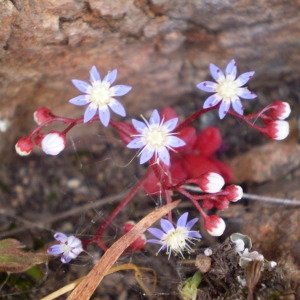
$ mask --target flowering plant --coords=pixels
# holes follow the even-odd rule
[[[99,227],[91,238],[83,240],[73,236],[67,236],[63,233],[57,232],[54,236],[58,243],[47,250],[49,255],[59,255],[63,263],[67,263],[76,258],[87,244],[94,242],[105,251],[109,248],[103,240],[103,234],[109,225],[137,193],[141,188],[149,195],[160,195],[166,204],[173,202],[172,194],[176,193],[182,198],[190,201],[203,221],[202,230],[213,236],[221,236],[226,228],[225,222],[217,213],[211,214],[208,210],[226,210],[230,203],[240,200],[243,194],[242,187],[232,184],[233,173],[230,167],[215,157],[222,144],[222,137],[218,128],[211,126],[199,132],[191,123],[209,111],[218,109],[219,118],[223,119],[228,114],[244,122],[261,133],[274,140],[283,140],[289,134],[289,124],[285,120],[291,112],[289,104],[281,101],[276,101],[257,112],[245,115],[240,98],[248,100],[258,97],[244,86],[254,75],[253,71],[245,73],[237,77],[237,69],[235,60],[230,60],[224,72],[214,64],[210,64],[211,75],[216,82],[206,81],[200,82],[197,86],[200,90],[214,94],[205,100],[203,107],[181,122],[173,108],[166,107],[159,111],[154,109],[148,121],[143,115],[142,120],[132,119],[131,123],[112,119],[109,110],[124,118],[126,114],[123,104],[114,98],[126,95],[132,88],[126,85],[113,85],[117,76],[117,70],[110,71],[102,80],[95,66],[90,69],[90,83],[76,79],[72,80],[73,84],[83,94],[70,99],[70,103],[79,106],[88,105],[80,118],[69,118],[55,115],[49,108],[40,108],[34,114],[34,118],[38,125],[27,137],[20,138],[15,147],[19,155],[30,155],[35,145],[50,155],[57,155],[64,150],[67,144],[67,135],[72,128],[80,124],[100,121],[103,126],[114,128],[126,147],[137,151],[140,164],[147,164],[147,171]],[[165,249],[169,259],[172,253],[184,259],[185,253],[192,253],[196,242],[202,239],[198,229],[190,230],[198,224],[198,216],[188,221],[188,212],[184,212],[174,225],[172,211],[166,217],[160,220],[161,229],[152,227],[147,230],[156,238],[148,239],[143,235],[128,247],[129,251],[135,251],[143,249],[146,243],[160,244],[158,253]],[[42,132],[46,126],[61,121],[66,127],[61,131]],[[134,228],[133,223],[126,223],[123,229],[125,234]],[[244,250],[243,256],[247,256]]]

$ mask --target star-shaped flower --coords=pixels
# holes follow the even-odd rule
[[[234,59],[229,62],[227,66],[224,74],[222,70],[215,65],[210,63],[210,71],[212,76],[217,82],[206,81],[202,82],[197,85],[197,88],[206,92],[210,92],[214,94],[207,98],[204,103],[203,108],[208,108],[217,105],[221,100],[222,102],[219,108],[219,115],[220,119],[223,119],[230,108],[231,103],[233,108],[238,114],[243,115],[244,108],[241,103],[240,98],[247,99],[251,99],[256,98],[256,94],[248,90],[248,88],[242,86],[246,84],[248,80],[252,78],[255,72],[252,71],[241,74],[237,79],[236,77],[237,69],[235,60]]]
[[[160,120],[160,116],[157,110],[154,110],[150,118],[149,123],[144,119],[144,122],[133,119],[132,123],[134,127],[139,134],[133,135],[135,137],[127,146],[128,148],[133,149],[141,149],[140,154],[140,165],[150,160],[154,155],[156,160],[157,159],[161,160],[165,165],[170,166],[170,155],[168,150],[174,150],[173,148],[184,146],[185,142],[181,139],[173,135],[177,134],[172,132],[176,127],[178,122],[178,118],[174,118],[164,122],[164,120]]]
[[[74,259],[83,251],[82,244],[81,240],[73,236],[71,236],[67,237],[64,233],[57,232],[59,233],[55,233],[54,238],[60,243],[50,247],[47,251],[48,254],[53,255],[61,255],[61,259],[62,263],[68,263],[73,259]]]
[[[182,214],[177,221],[176,227],[169,221],[165,219],[161,219],[160,223],[162,230],[155,228],[149,228],[148,231],[158,239],[150,239],[146,241],[150,243],[160,244],[161,246],[158,253],[162,250],[166,249],[169,256],[169,259],[172,252],[176,255],[179,253],[183,258],[183,251],[192,252],[191,244],[193,244],[193,240],[197,240],[201,238],[200,232],[189,230],[194,226],[198,220],[198,218],[195,218],[187,222],[188,217],[188,213]]]
[[[117,76],[117,71],[116,69],[110,72],[101,80],[100,75],[95,66],[93,66],[90,71],[90,78],[91,84],[81,80],[74,79],[72,82],[76,88],[84,94],[71,99],[69,102],[75,105],[80,106],[84,105],[89,104],[85,111],[84,116],[84,123],[90,121],[95,115],[98,109],[99,117],[100,121],[104,126],[108,126],[110,119],[110,113],[109,108],[111,108],[113,112],[121,116],[126,116],[125,110],[122,104],[113,97],[118,96],[122,96],[128,93],[132,88],[132,87],[124,85],[116,85],[111,87],[111,85],[115,80]]]

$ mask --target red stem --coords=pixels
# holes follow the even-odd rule
[[[128,194],[119,204],[114,210],[102,224],[98,229],[95,235],[92,239],[83,241],[83,245],[85,245],[93,241],[96,241],[99,247],[103,249],[104,251],[108,249],[106,245],[103,242],[101,236],[105,230],[108,226],[118,214],[129,202],[134,196],[142,186],[148,177],[151,171],[147,171],[147,172],[139,181],[129,192]]]
[[[135,133],[132,132],[128,132],[130,131],[126,130],[124,126],[118,122],[113,120],[110,120],[110,125],[114,128],[131,138],[133,136],[131,135]]]
[[[179,188],[176,190],[185,196],[190,200],[191,200],[191,201],[198,210],[203,218],[204,220],[207,216],[207,215],[197,201],[192,195],[185,190],[181,188]]]
[[[218,103],[218,104],[209,108],[199,110],[194,113],[180,124],[173,130],[176,131],[180,131],[187,126],[192,122],[198,118],[201,115],[211,110],[218,108],[220,106],[221,102]]]

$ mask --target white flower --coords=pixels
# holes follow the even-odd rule
[[[178,122],[178,118],[174,118],[164,122],[164,120],[161,121],[158,111],[154,110],[150,118],[149,123],[144,119],[145,123],[134,119],[132,121],[133,126],[139,134],[134,135],[135,137],[127,146],[128,148],[133,149],[141,149],[140,154],[140,165],[148,161],[155,155],[155,159],[161,160],[165,165],[170,166],[170,155],[168,149],[173,150],[173,148],[184,146],[185,142],[181,139],[174,136],[177,133],[171,133],[175,128]]]
[[[243,111],[244,109],[241,103],[240,98],[247,99],[253,99],[257,95],[250,91],[246,88],[241,86],[247,83],[250,78],[254,75],[253,71],[241,74],[236,80],[236,74],[237,72],[236,63],[234,59],[229,62],[227,66],[224,74],[222,70],[215,65],[210,63],[210,71],[212,76],[217,82],[206,81],[199,83],[196,87],[206,92],[210,92],[214,94],[207,98],[204,103],[203,108],[208,108],[216,105],[222,101],[219,110],[219,115],[220,119],[223,119],[230,108],[231,103],[233,108],[238,114],[243,115]]]
[[[110,119],[110,114],[109,107],[117,114],[121,116],[126,116],[125,110],[122,104],[112,97],[118,96],[122,96],[128,93],[132,88],[132,87],[124,85],[116,85],[112,87],[110,86],[115,80],[117,76],[117,71],[116,69],[110,72],[101,80],[100,75],[95,66],[93,66],[90,71],[90,77],[91,85],[85,81],[73,79],[72,82],[77,89],[86,95],[81,95],[71,99],[69,102],[75,105],[80,106],[84,105],[89,104],[84,114],[84,123],[90,121],[95,115],[98,109],[99,113],[99,118],[104,126],[108,126]]]
[[[192,240],[197,240],[201,238],[200,232],[190,230],[195,224],[198,220],[198,218],[194,218],[187,223],[188,213],[184,213],[178,220],[175,228],[173,224],[169,221],[165,219],[161,219],[160,223],[162,230],[155,228],[149,228],[148,231],[158,239],[150,239],[146,241],[150,243],[160,244],[161,246],[158,253],[162,250],[166,249],[170,259],[172,251],[176,255],[179,253],[183,258],[183,251],[191,252],[192,250],[190,244],[193,244]]]
[[[249,252],[248,248],[244,248],[246,249],[241,253],[239,253],[240,255],[239,265],[242,267],[244,267],[248,265],[251,261],[255,260],[260,261],[264,261],[264,256],[256,251]]]
[[[245,243],[242,239],[238,239],[233,242],[235,243],[234,250],[236,253],[244,251],[245,247]]]
[[[60,243],[50,247],[47,251],[48,254],[53,255],[61,255],[61,259],[62,263],[67,263],[71,261],[71,259],[74,259],[83,251],[82,244],[81,240],[73,236],[71,236],[67,237],[64,233],[57,232],[59,233],[55,233],[54,238]]]
[[[59,132],[53,132],[48,134],[42,139],[41,143],[41,147],[44,152],[49,155],[57,155],[65,148],[66,144],[66,139],[65,135]]]

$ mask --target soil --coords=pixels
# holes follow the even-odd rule
[[[0,238],[14,238],[26,245],[28,252],[41,251],[54,242],[53,235],[57,231],[75,235],[84,239],[92,236],[122,197],[141,177],[145,171],[144,167],[139,166],[131,150],[125,149],[113,133],[100,128],[99,134],[73,139],[70,133],[68,147],[61,155],[53,157],[37,152],[27,157],[19,157],[13,153],[2,159],[0,167],[1,206],[0,225]],[[227,229],[221,238],[212,238],[203,232],[204,239],[195,245],[195,252],[186,256],[184,261],[179,257],[168,258],[164,253],[155,254],[158,249],[155,245],[147,245],[145,250],[131,253],[120,258],[116,264],[132,263],[141,268],[151,268],[156,271],[157,287],[153,288],[153,273],[145,271],[143,280],[152,291],[152,295],[147,296],[137,281],[132,270],[118,272],[106,277],[92,298],[104,300],[117,299],[121,300],[150,299],[179,299],[178,287],[181,282],[196,272],[194,259],[209,246],[213,251],[211,268],[206,272],[200,286],[197,299],[249,299],[249,289],[241,284],[242,279],[251,281],[257,274],[257,266],[244,270],[239,265],[237,256],[233,254],[228,238],[233,232],[240,232],[249,236],[254,244],[252,249],[261,252],[267,260],[273,260],[278,263],[276,268],[259,272],[259,279],[254,289],[254,299],[300,299],[300,255],[299,228],[300,214],[298,206],[281,203],[266,203],[263,198],[259,201],[241,200],[219,214],[226,220]],[[80,256],[69,264],[62,264],[58,258],[51,257],[48,263],[39,266],[42,275],[37,278],[25,272],[10,275],[8,279],[5,273],[0,274],[0,280],[4,283],[0,292],[3,299],[39,299],[87,273],[103,253],[95,244],[90,244]],[[265,144],[268,140],[260,134],[230,117],[226,117],[223,123],[217,121],[215,112],[195,124],[200,128],[213,124],[222,129],[225,147],[218,156],[228,160],[249,150],[254,146]],[[298,165],[293,170],[281,177],[260,184],[250,180],[242,183],[244,191],[252,194],[300,200],[299,180],[300,170]],[[144,195],[141,191],[120,214],[105,232],[105,242],[111,244],[120,236],[124,222],[128,220],[139,220],[146,214],[160,205],[161,199]],[[191,94],[174,106],[180,116],[186,116],[199,106],[192,101]],[[293,111],[291,122],[298,123],[300,97],[294,84],[288,94]],[[190,202],[183,201],[184,210],[189,211],[191,217],[198,216]],[[297,146],[299,139],[297,126],[294,127],[290,142]],[[66,299],[65,295],[58,299]],[[174,213],[179,214],[180,208]]]

